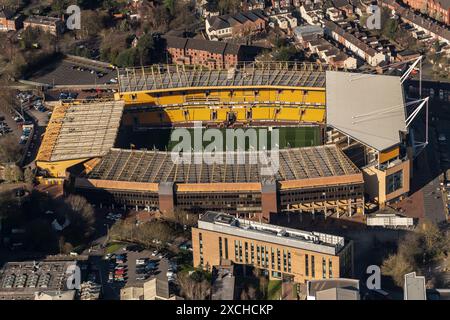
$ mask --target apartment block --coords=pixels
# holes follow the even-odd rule
[[[52,17],[42,16],[38,16],[34,15],[36,16],[31,16],[27,18],[24,22],[24,27],[25,29],[29,27],[32,28],[41,29],[42,31],[50,33],[54,35],[58,35],[64,32],[65,27],[63,19]]]
[[[236,66],[239,61],[249,61],[254,59],[254,56],[258,54],[260,50],[258,47],[246,46],[219,41],[215,41],[167,36],[165,36],[167,51],[171,60],[175,64],[202,65],[211,68],[228,68]]]
[[[315,232],[304,231],[241,219],[223,213],[208,211],[200,217],[197,228],[192,228],[192,240],[194,265],[209,270],[214,266],[220,265],[222,261],[229,260],[236,264],[250,265],[256,268],[266,271],[271,279],[284,279],[302,283],[315,279],[329,279],[342,277],[353,273],[353,243],[339,236]]]

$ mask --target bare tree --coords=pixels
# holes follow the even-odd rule
[[[190,274],[185,272],[179,274],[178,281],[182,295],[189,300],[204,300],[210,297],[211,284],[205,277],[201,275],[196,274],[203,274],[199,271],[195,271],[191,276]]]
[[[82,234],[82,239],[88,238],[93,234],[95,230],[94,226],[95,222],[95,214],[92,206],[84,197],[77,195],[70,195],[65,199],[64,204],[67,210],[67,215],[71,223],[72,229],[76,229],[74,231],[78,232]]]
[[[14,137],[10,136],[5,136],[7,137],[1,137],[0,140],[0,163],[6,164],[9,163],[13,163],[17,162],[20,158],[21,154],[21,149]]]

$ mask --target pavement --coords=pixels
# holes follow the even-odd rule
[[[45,134],[46,127],[48,123],[49,117],[47,112],[42,112],[38,111],[33,108],[26,111],[33,119],[35,125],[35,129],[33,137],[33,141],[30,145],[27,151],[30,152],[30,156],[26,156],[24,162],[24,166],[30,166],[31,168],[35,168],[35,164],[34,161],[37,155],[42,139],[44,132]]]
[[[140,252],[133,252],[126,250],[120,249],[115,252],[117,254],[126,254],[126,260],[124,265],[126,266],[127,274],[125,278],[126,282],[108,282],[108,266],[109,260],[103,260],[100,264],[101,276],[103,287],[103,298],[109,300],[116,300],[120,299],[120,289],[125,287],[142,286],[145,281],[155,278],[163,280],[168,280],[166,275],[169,265],[169,261],[165,258],[159,259],[151,255],[152,251],[148,250],[144,250]],[[136,280],[136,259],[140,259],[145,258],[157,262],[158,269],[145,280]]]

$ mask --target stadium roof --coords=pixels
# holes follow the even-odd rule
[[[122,114],[124,105],[124,101],[108,101],[106,102],[100,102],[79,104],[75,103],[68,105],[60,105],[55,108],[47,128],[37,157],[37,161],[57,161],[75,159],[90,158],[105,155],[109,150],[114,145]]]
[[[403,89],[399,77],[382,75],[360,74],[342,72],[326,71],[326,88],[327,124],[356,140],[377,150],[382,151],[400,143],[400,131],[406,131]]]
[[[203,68],[198,68],[194,69],[183,66],[152,66],[146,69],[123,69],[119,70],[119,86],[120,92],[126,92],[145,91],[195,87],[218,87],[225,86],[229,87],[252,86],[276,86],[299,87],[312,87],[325,88],[325,73],[317,70],[305,70],[307,69],[299,70],[300,66],[295,70],[293,66],[287,67],[267,64],[267,66],[257,67],[250,67],[222,70],[210,70]]]
[[[222,153],[223,164],[207,164],[203,161],[195,165],[195,160],[191,159],[190,164],[178,164],[173,161],[170,152],[112,149],[87,175],[87,178],[92,179],[154,183],[166,182],[187,183],[259,183],[268,177],[261,174],[263,166],[259,160],[251,163],[249,152],[232,152]],[[335,179],[340,176],[352,176],[361,172],[335,145],[321,146],[279,150],[279,169],[274,178],[279,181],[288,180],[297,180],[329,177]],[[242,164],[238,164],[237,155],[244,155],[245,160]],[[234,162],[225,159],[225,156],[231,156]],[[195,156],[192,152],[191,157]]]

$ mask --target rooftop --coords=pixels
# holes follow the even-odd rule
[[[24,21],[27,22],[37,24],[54,25],[58,23],[62,23],[62,21],[60,18],[54,17],[44,16],[32,15],[34,16],[30,16]]]
[[[255,9],[257,10],[253,10],[245,12],[240,12],[233,14],[229,14],[218,16],[213,16],[208,19],[210,26],[214,29],[220,29],[229,28],[237,24],[243,24],[249,21],[253,22],[259,19],[267,19],[263,11],[259,9]]]
[[[28,261],[24,262],[9,262],[4,265],[0,272],[0,300],[5,299],[35,299],[35,292],[45,293],[64,292],[67,290],[66,286],[67,278],[70,273],[67,273],[68,268],[76,265],[76,261],[43,261],[39,262],[33,261]]]
[[[304,231],[296,229],[288,228],[236,218],[233,216],[218,212],[209,211],[199,217],[198,224],[198,228],[251,239],[287,246],[295,248],[308,250],[321,253],[336,255],[345,245],[345,238],[323,233]]]
[[[330,279],[312,280],[308,281],[307,286],[307,294],[309,299],[322,300],[360,300],[359,289],[359,280],[355,279],[339,278],[334,279]]]
[[[202,160],[200,164],[196,164],[195,154],[191,153],[191,163],[176,163],[171,159],[172,152],[111,149],[94,168],[91,172],[87,174],[87,178],[91,179],[112,180],[155,183],[164,182],[189,183],[241,183],[260,182],[265,178],[261,175],[262,167],[261,161],[254,161],[250,157],[255,155],[255,152],[229,152],[218,154],[216,160],[221,156],[222,164],[206,164]],[[330,177],[337,181],[338,176],[352,176],[360,173],[359,169],[334,145],[324,145],[324,146],[296,148],[279,150],[279,169],[275,176],[275,180],[295,180]],[[238,159],[238,154],[243,158]]]
[[[327,88],[326,92],[327,116],[327,124],[356,140],[379,151],[387,149],[400,143],[400,132],[406,131],[403,89],[399,77],[393,76],[326,71]]]
[[[223,54],[238,54],[239,50],[241,46],[236,44],[219,41],[213,41],[201,39],[188,38],[184,38],[171,36],[163,36],[164,39],[166,39],[167,46],[168,48],[189,49],[207,51],[212,53]]]
[[[357,47],[362,50],[367,54],[372,57],[376,55],[377,51],[370,47],[364,42],[345,30],[340,26],[334,22],[330,21],[325,21],[325,27],[332,31],[336,32],[338,34]]]
[[[105,101],[107,102],[85,103],[79,103],[63,104],[55,108],[49,122],[36,160],[39,161],[55,161],[86,158],[90,158],[105,155],[114,144],[119,126],[124,106],[124,102],[120,101]]]
[[[415,272],[404,275],[404,300],[427,300],[426,292],[425,277],[423,276],[417,276]]]
[[[323,88],[325,85],[325,73],[319,70],[311,64],[294,64],[288,65],[285,63],[261,63],[263,64],[244,65],[235,69],[230,69],[210,70],[206,68],[198,67],[193,68],[186,66],[152,66],[145,69],[141,68],[133,69],[127,68],[119,70],[119,88],[120,92],[127,92],[177,89],[181,89],[191,87],[237,87],[248,86],[252,87],[271,86],[304,87],[314,87]]]

